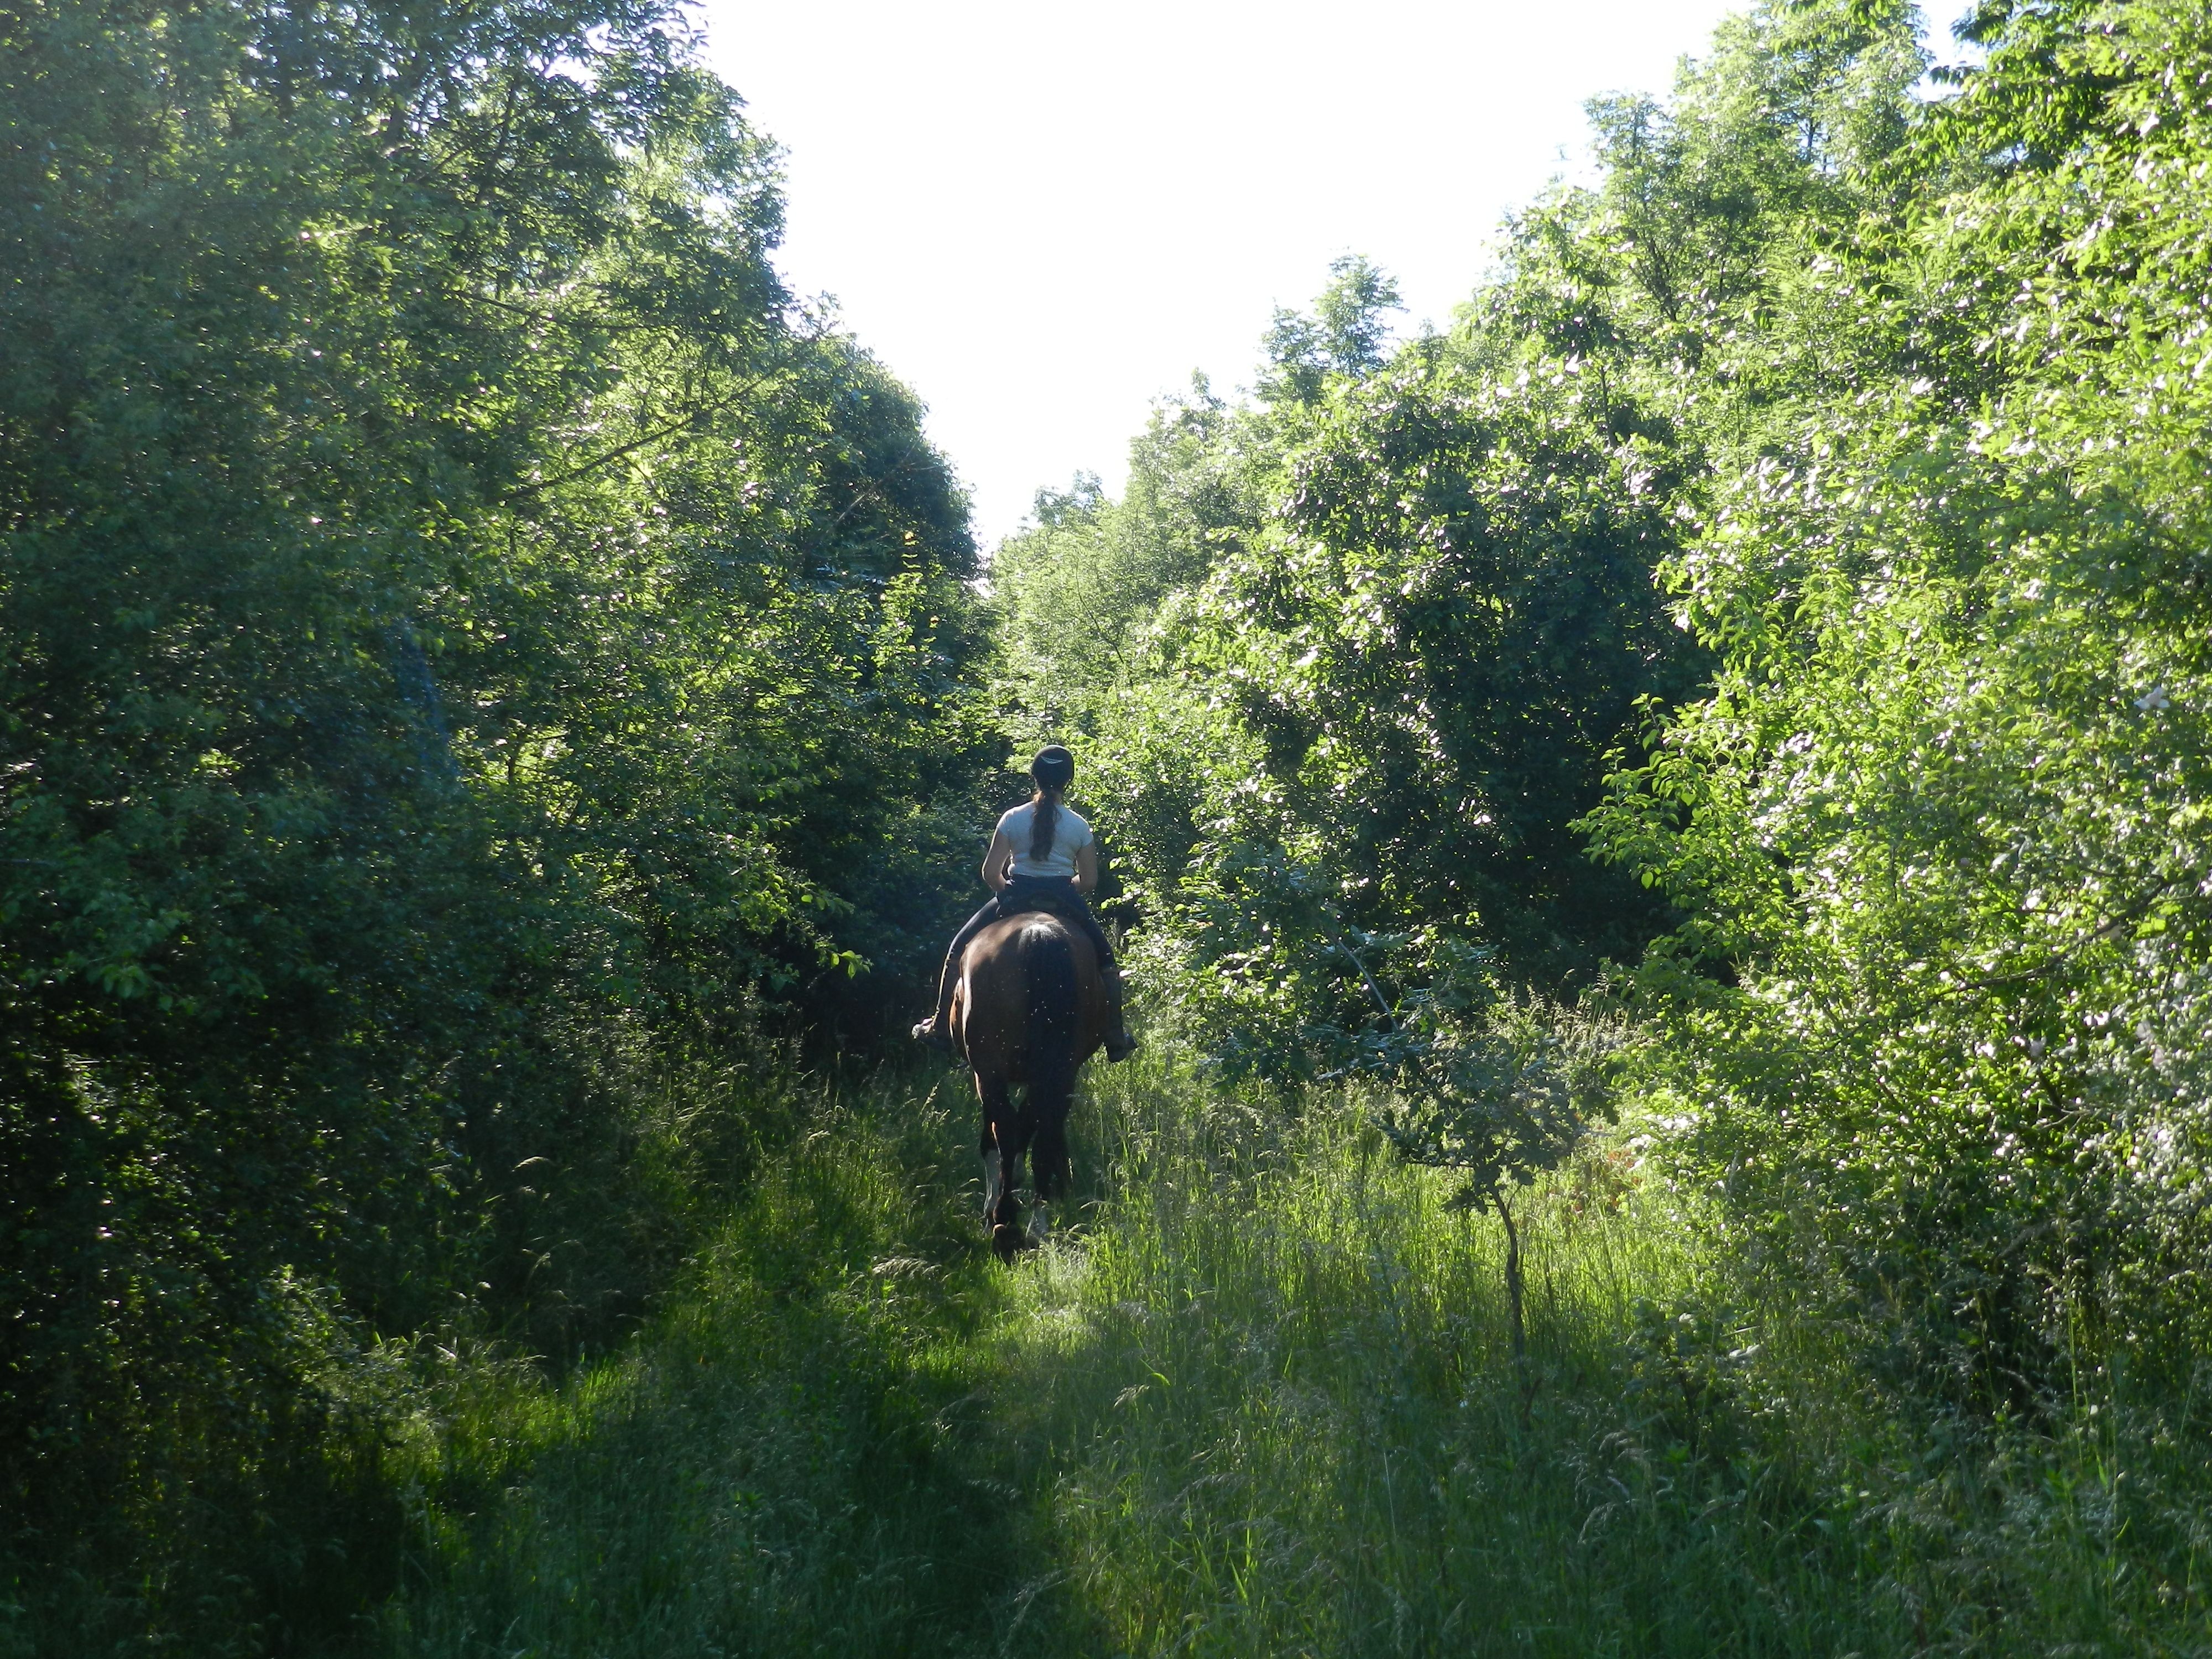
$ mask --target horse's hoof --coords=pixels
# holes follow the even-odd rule
[[[1019,1229],[1003,1224],[993,1227],[991,1237],[992,1249],[1002,1262],[1011,1265],[1024,1244]]]

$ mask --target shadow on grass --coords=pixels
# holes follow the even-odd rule
[[[811,1133],[765,1176],[670,1310],[623,1356],[550,1389],[522,1370],[458,1359],[444,1422],[424,1427],[410,1584],[386,1613],[389,1651],[412,1656],[623,1655],[989,1654],[1017,1637],[1048,1569],[1024,1496],[1027,1477],[987,1426],[1000,1379],[974,1338],[998,1314],[1007,1281],[980,1244],[966,1102],[949,1084],[922,1097],[886,1084],[854,1104],[825,1105]]]

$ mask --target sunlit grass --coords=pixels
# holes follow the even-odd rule
[[[1883,1620],[1822,1567],[1818,1547],[1776,1536],[1774,1512],[1788,1498],[1745,1482],[1695,1436],[1679,1397],[1656,1401],[1624,1358],[1650,1306],[1690,1300],[1694,1272],[1679,1228],[1651,1224],[1658,1204],[1616,1161],[1552,1186],[1530,1203],[1529,1368],[1512,1360],[1497,1223],[1447,1206],[1450,1179],[1400,1164],[1354,1109],[1320,1100],[1288,1121],[1205,1099],[1189,1078],[1099,1079],[1094,1131],[1110,1146],[1108,1192],[1090,1239],[1018,1280],[1014,1312],[999,1328],[1030,1386],[1031,1435],[1060,1449],[1048,1503],[1070,1599],[1118,1651],[1218,1654],[1839,1650],[1836,1638]]]
[[[1528,1197],[1529,1363],[1512,1359],[1498,1223],[1449,1206],[1450,1178],[1400,1164],[1352,1101],[1313,1096],[1297,1109],[1237,1100],[1158,1055],[1091,1075],[1074,1138],[1084,1201],[1054,1245],[1002,1270],[981,1246],[965,1093],[890,1079],[823,1102],[815,1130],[770,1172],[657,1323],[628,1352],[553,1388],[526,1367],[462,1358],[418,1440],[415,1572],[382,1632],[393,1655],[975,1654],[1028,1650],[1075,1655],[2109,1653],[2203,1650],[2201,1591],[2187,1582],[2201,1480],[2137,1466],[2163,1508],[2132,1547],[2113,1517],[2120,1437],[2048,1436],[1951,1448],[1884,1417],[1838,1346],[1778,1310],[1745,1312],[1675,1198],[1620,1156],[1589,1161]]]

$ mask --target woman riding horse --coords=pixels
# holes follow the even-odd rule
[[[1030,802],[1007,811],[998,822],[981,868],[983,881],[994,895],[957,933],[944,960],[934,1016],[915,1025],[912,1036],[951,1054],[951,1008],[968,945],[985,927],[1002,918],[1030,911],[1049,911],[1084,931],[1095,951],[1112,1011],[1103,1048],[1109,1062],[1126,1059],[1136,1046],[1124,1026],[1121,979],[1109,943],[1085,896],[1097,885],[1097,842],[1087,823],[1062,803],[1061,796],[1073,777],[1073,757],[1067,749],[1054,744],[1038,752],[1030,770],[1036,790]]]

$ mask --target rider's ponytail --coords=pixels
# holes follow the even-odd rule
[[[1050,858],[1054,850],[1057,830],[1058,803],[1054,793],[1040,786],[1033,798],[1033,829],[1030,852],[1031,860],[1041,864]]]
[[[1030,770],[1036,785],[1030,854],[1031,860],[1042,864],[1052,856],[1056,839],[1059,807],[1058,794],[1071,782],[1074,767],[1071,752],[1055,744],[1039,751]]]

